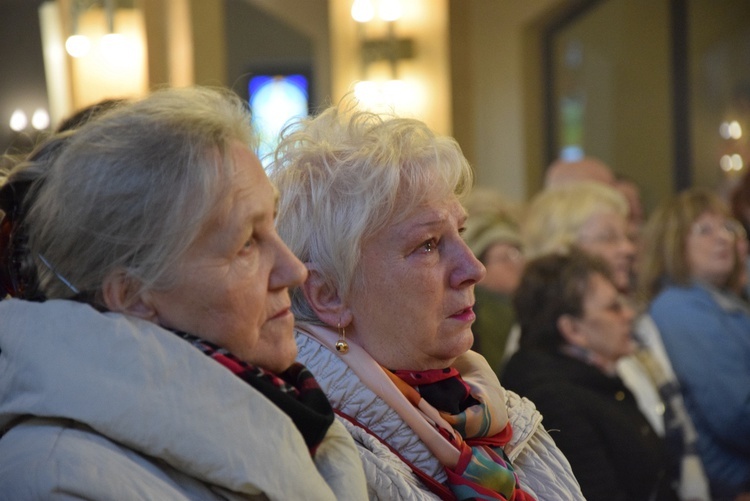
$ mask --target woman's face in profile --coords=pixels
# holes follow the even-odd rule
[[[691,277],[718,286],[723,286],[733,271],[736,257],[735,235],[729,220],[722,215],[709,212],[705,212],[692,225],[686,241],[686,255]]]
[[[483,262],[486,268],[486,277],[481,281],[481,285],[490,290],[503,294],[509,295],[513,294],[520,282],[525,262],[525,259],[521,250],[518,245],[505,242],[496,242],[489,247],[484,253]]]
[[[297,260],[277,235],[275,228],[276,194],[255,154],[239,143],[235,143],[230,151],[234,172],[230,191],[217,214],[207,223],[178,270],[178,281],[174,287],[165,291],[149,292],[156,307],[160,325],[192,334],[223,347],[244,361],[280,373],[293,363],[298,351],[293,336],[293,323],[288,288],[302,284],[307,273],[303,264]]]
[[[576,321],[583,335],[584,347],[608,362],[616,362],[619,358],[631,354],[634,348],[632,336],[632,331],[635,312],[622,297],[615,287],[613,283],[600,274],[596,273],[590,277],[583,301],[583,316]]]
[[[635,247],[628,237],[626,219],[620,215],[613,212],[601,212],[590,217],[580,231],[578,237],[578,244],[585,251],[606,261],[610,267],[615,285],[619,290],[624,292],[629,289],[635,252]]]
[[[464,209],[454,195],[447,198],[431,198],[407,215],[365,241],[359,267],[348,302],[353,318],[349,332],[377,362],[390,369],[421,370],[445,368],[472,346],[471,324],[476,319],[472,309],[474,302],[473,285],[484,277],[485,270],[462,239],[461,233],[466,217]]]

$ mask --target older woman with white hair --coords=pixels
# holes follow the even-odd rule
[[[71,133],[53,138],[13,171],[0,192],[3,212],[0,277],[6,292],[17,298],[0,302],[0,483],[4,499],[363,499],[366,495],[364,477],[351,436],[333,417],[332,408],[308,371],[297,362],[288,289],[302,283],[307,272],[275,232],[274,219],[278,195],[251,149],[253,137],[246,108],[236,95],[204,89],[162,90],[142,101],[109,111]]]
[[[471,351],[474,286],[485,274],[484,268],[461,238],[466,215],[460,201],[473,182],[470,168],[454,139],[438,136],[418,120],[373,114],[344,102],[288,129],[278,148],[270,176],[281,189],[278,232],[310,271],[306,283],[293,291],[292,307],[297,321],[298,360],[314,369],[323,388],[360,448],[371,499],[582,499],[568,463],[541,425],[542,418],[531,403],[503,389],[483,357]]]
[[[613,188],[601,183],[588,181],[566,185],[543,191],[532,199],[521,226],[527,258],[531,259],[553,252],[567,252],[574,246],[604,259],[610,266],[615,285],[621,292],[628,293],[631,287],[635,251],[635,247],[628,237],[627,219],[629,208],[625,197]]]

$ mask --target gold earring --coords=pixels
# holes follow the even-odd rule
[[[336,351],[342,354],[345,354],[350,350],[345,338],[345,328],[341,327],[340,322],[337,326],[340,336],[338,341],[336,342],[335,347]]]

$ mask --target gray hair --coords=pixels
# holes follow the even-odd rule
[[[71,297],[78,291],[92,295],[99,301],[103,282],[109,273],[121,268],[140,283],[141,290],[168,287],[174,283],[176,267],[226,193],[233,174],[227,153],[234,140],[252,146],[254,139],[246,106],[238,97],[226,91],[193,88],[160,90],[141,101],[120,107],[86,124],[67,137],[58,137],[50,140],[61,144],[53,155],[44,155],[17,167],[11,178],[35,177],[26,220],[30,253],[35,259],[41,290],[49,299]]]
[[[421,121],[359,110],[354,102],[346,100],[336,106],[332,106],[314,118],[306,118],[284,130],[270,169],[270,176],[281,192],[277,228],[281,237],[300,260],[314,266],[328,285],[344,299],[349,295],[358,268],[363,244],[381,229],[407,215],[430,195],[449,196],[453,194],[461,198],[470,190],[473,179],[471,168],[454,138],[436,135]],[[292,308],[298,321],[320,322],[299,288],[292,292]],[[401,212],[395,213],[398,202]]]

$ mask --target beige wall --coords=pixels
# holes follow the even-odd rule
[[[537,116],[541,111],[541,104],[533,102],[541,100],[541,92],[536,81],[524,82],[526,75],[539,73],[533,66],[539,61],[538,47],[526,43],[528,32],[534,29],[540,19],[565,0],[453,0],[451,6],[451,28],[453,71],[454,135],[458,140],[475,169],[479,186],[495,189],[514,202],[524,201],[530,192],[536,189],[535,182],[544,166],[541,159],[527,153],[527,141],[536,142],[541,137],[542,125]]]
[[[224,28],[224,0],[138,0],[145,13],[148,49],[149,81],[150,87],[199,85],[226,86],[226,52]]]
[[[630,177],[640,186],[645,204],[650,208],[672,191],[674,155],[671,49],[669,7],[668,3],[649,0],[607,0],[587,10],[556,33],[553,44],[556,64],[556,102],[577,93],[583,96],[583,122],[580,144],[587,154],[601,158],[618,174]],[[575,43],[579,46],[580,60],[577,64],[566,64],[565,52]],[[638,25],[638,31],[629,28]]]

